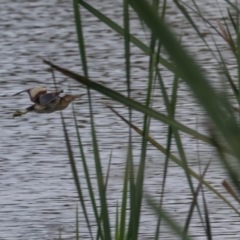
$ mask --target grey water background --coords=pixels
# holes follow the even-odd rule
[[[0,82],[1,86],[0,99],[0,130],[0,239],[57,239],[60,228],[63,239],[74,239],[76,205],[78,201],[66,150],[61,121],[59,112],[41,115],[30,113],[20,118],[12,119],[12,113],[18,109],[24,109],[31,104],[27,95],[12,97],[18,91],[40,85],[53,89],[51,75],[38,56],[50,59],[59,65],[69,68],[82,74],[81,63],[79,57],[71,2],[48,0],[25,1],[21,0],[9,2],[0,0]],[[124,43],[122,38],[84,9],[81,9],[86,44],[90,79],[126,94],[124,55]],[[105,107],[104,103],[112,104],[122,115],[127,116],[127,109],[96,92],[92,91],[95,120],[103,168],[105,173],[112,150],[112,160],[108,193],[112,225],[114,225],[116,204],[121,198],[121,187],[127,148],[128,127]],[[172,4],[167,8],[167,17],[170,24],[195,56],[217,88],[222,88],[218,65],[201,41]],[[191,195],[182,170],[173,163],[170,163],[164,206],[175,218],[178,223],[183,224],[191,201]],[[240,239],[239,217],[220,200],[208,191],[206,193],[214,239]],[[209,182],[221,192],[227,196],[220,182],[227,177],[215,159],[214,151],[208,146],[182,133],[184,145],[191,167],[198,172],[199,168],[198,157],[201,161],[202,169],[211,158],[212,162],[206,178]],[[179,121],[206,134],[206,121],[203,111],[199,108],[185,84],[181,82],[176,116]],[[149,145],[146,164],[145,187],[146,191],[158,200],[160,194],[164,159],[164,155]],[[132,45],[132,98],[144,102],[147,83],[148,57]],[[89,113],[87,97],[73,103],[77,114],[78,123],[92,179],[95,183],[94,161],[92,150]],[[88,196],[78,148],[71,106],[63,112],[76,159],[80,177],[85,196]],[[105,0],[100,2],[88,1],[122,26],[122,1],[113,1]],[[219,1],[219,5],[214,1],[202,1],[201,8],[206,17],[217,27],[217,19],[222,19],[219,7],[223,12],[223,18],[227,16],[225,1]],[[153,239],[155,215],[144,203],[139,234],[139,239]],[[57,73],[58,86],[67,93],[85,93],[87,89]],[[150,134],[165,146],[167,129],[165,125],[152,120]],[[131,32],[148,44],[147,30],[143,31],[141,25],[136,18],[132,12]],[[223,40],[215,34],[217,44],[226,58],[233,75],[236,67],[232,56]],[[189,232],[197,239],[206,239],[198,217],[195,213]],[[155,89],[153,107],[162,113],[166,113],[160,91]],[[81,209],[79,209],[80,219],[80,232],[83,239],[89,236]],[[137,165],[140,150],[140,138],[134,133],[134,159]],[[167,90],[171,92],[172,75],[163,69],[163,75]],[[209,44],[213,46],[209,27],[199,22],[201,32],[206,35]],[[165,225],[161,229],[161,239],[176,239]],[[133,120],[137,126],[142,127],[142,114],[134,111]],[[90,206],[88,206],[89,214],[93,216]],[[236,205],[233,199],[227,198]],[[173,152],[177,152],[174,145]]]

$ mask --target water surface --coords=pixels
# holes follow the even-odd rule
[[[12,113],[17,109],[24,109],[31,104],[26,94],[21,96],[11,97],[18,91],[40,85],[53,89],[51,75],[38,56],[48,58],[60,65],[82,73],[76,38],[71,2],[63,1],[22,1],[1,2],[0,19],[0,75],[1,79],[0,124],[1,129],[0,152],[0,239],[56,239],[60,229],[63,239],[73,239],[75,227],[75,211],[78,200],[67,155],[59,112],[42,115],[30,113],[20,118],[12,119]],[[106,86],[126,94],[126,88],[124,68],[124,43],[122,38],[82,8],[83,22],[90,78]],[[104,103],[112,104],[122,115],[127,116],[127,109],[120,105],[104,97],[100,93],[92,91],[95,121],[97,129],[103,169],[106,173],[109,156],[113,149],[113,153],[108,193],[112,223],[114,219],[116,202],[121,198],[122,180],[127,148],[128,127],[106,108]],[[213,83],[220,89],[218,65],[201,41],[186,23],[183,17],[174,6],[168,6],[168,20],[177,33],[182,34],[182,41],[196,57],[208,74]],[[191,199],[191,195],[183,171],[173,163],[170,163],[169,176],[167,181],[165,207],[170,210],[180,224],[184,223]],[[225,204],[210,193],[206,192],[212,225],[214,239],[239,239],[239,218]],[[218,190],[224,193],[220,182],[226,177],[219,165],[215,163],[213,149],[202,143],[197,144],[195,140],[182,133],[184,145],[191,167],[198,172],[197,149],[200,153],[200,158],[203,164],[212,158],[213,162],[206,177]],[[203,110],[199,108],[185,84],[181,82],[176,116],[178,121],[205,133],[205,119]],[[148,57],[133,45],[132,50],[132,98],[144,103],[147,84]],[[159,197],[165,156],[149,146],[146,165],[145,189],[155,197]],[[92,180],[96,181],[92,151],[89,114],[87,97],[74,103]],[[71,106],[63,112],[64,114],[74,153],[78,162],[79,173],[85,196],[87,196],[87,190],[78,149]],[[105,0],[100,2],[88,1],[122,26],[122,2]],[[156,218],[144,202],[139,239],[151,239],[155,229],[153,222]],[[61,88],[69,93],[85,93],[87,89],[57,73],[57,80]],[[208,19],[217,27],[217,18],[222,18],[215,3],[206,0],[202,10]],[[167,129],[165,125],[153,120],[150,132],[165,147]],[[148,44],[147,32],[142,31],[141,25],[136,19],[135,13],[131,13],[131,32]],[[197,214],[194,219],[190,227],[190,233],[197,239],[206,239]],[[215,36],[220,47],[227,58],[233,74],[235,70],[234,60],[223,40]],[[166,113],[160,90],[156,88],[153,106],[158,111]],[[134,133],[134,159],[137,164],[139,160],[141,138]],[[172,76],[164,68],[162,73],[169,95],[171,91]],[[200,28],[211,45],[210,28],[199,21]],[[89,236],[80,210],[81,219],[80,232],[83,239]],[[142,127],[142,114],[134,111],[133,120],[137,126]],[[174,239],[167,227],[162,227],[162,239]],[[219,2],[225,18],[227,15],[224,2]],[[177,152],[174,145],[173,152]],[[91,218],[93,216],[89,207]]]

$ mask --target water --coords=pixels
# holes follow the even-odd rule
[[[44,85],[53,90],[50,72],[38,57],[48,58],[60,65],[82,73],[77,44],[71,3],[64,1],[14,1],[10,3],[1,0],[0,21],[0,71],[1,80],[0,124],[1,128],[0,153],[0,239],[57,239],[60,230],[64,239],[73,239],[75,227],[75,213],[78,200],[69,164],[59,112],[42,115],[30,113],[20,118],[12,119],[12,113],[18,109],[24,109],[31,104],[26,94],[12,98],[13,93],[38,85]],[[106,86],[126,94],[123,39],[82,8],[84,33],[86,42],[90,78]],[[104,97],[99,93],[92,91],[95,121],[97,129],[103,169],[105,173],[112,149],[113,153],[108,193],[108,198],[114,223],[115,203],[121,196],[121,188],[127,145],[128,127],[106,108],[103,103],[111,104],[122,114],[127,116],[127,110],[122,106]],[[191,198],[183,171],[172,162],[166,188],[165,207],[174,215],[179,223],[185,220]],[[183,41],[197,57],[198,61],[203,65],[212,80],[218,87],[218,66],[199,39],[185,24],[181,15],[176,10],[174,6],[170,6],[168,10],[169,21],[176,31],[183,34]],[[207,196],[214,238],[219,239],[239,239],[239,218],[220,200],[207,191]],[[180,84],[177,114],[177,119],[188,126],[204,132],[204,113],[196,104],[184,83]],[[144,103],[147,81],[148,57],[135,47],[132,47],[132,97]],[[155,197],[159,197],[163,168],[164,156],[149,145],[146,168],[145,190]],[[95,181],[94,162],[92,153],[89,114],[87,97],[75,102],[75,107],[92,180]],[[214,156],[210,147],[204,144],[198,144],[189,136],[183,134],[185,148],[193,169],[198,172],[196,152],[200,147],[200,156],[204,164]],[[78,150],[73,119],[70,106],[64,114],[74,153],[78,162],[79,173],[85,197],[87,190]],[[115,2],[105,0],[100,3],[92,1],[89,2],[122,25],[122,16],[121,1]],[[156,216],[144,204],[139,239],[151,239],[155,228],[152,223]],[[224,193],[220,182],[226,177],[220,167],[214,160],[206,177],[218,190]],[[61,88],[67,92],[85,94],[85,88],[77,83],[57,73],[57,79]],[[152,120],[151,133],[161,144],[165,145],[167,129],[165,125]],[[207,2],[201,8],[216,27],[216,19],[221,18],[220,12],[216,10],[216,4]],[[205,239],[203,230],[195,214],[189,231],[198,239]],[[131,13],[133,19],[131,23],[133,33],[147,44],[147,38],[135,16]],[[227,58],[233,73],[235,65],[226,45],[221,39],[217,38],[220,47]],[[161,112],[166,113],[159,89],[155,91],[154,108]],[[138,162],[140,137],[134,134],[134,161]],[[171,91],[172,76],[165,70],[163,74],[167,90]],[[169,232],[168,227],[162,227],[162,239],[176,239]],[[142,127],[142,114],[134,112],[133,119],[137,126]],[[89,236],[83,219],[80,225],[80,232],[83,239]],[[201,31],[208,35],[210,28],[199,23]],[[224,2],[219,5],[224,9]],[[224,18],[228,14],[224,10]],[[79,209],[82,220],[82,213]]]

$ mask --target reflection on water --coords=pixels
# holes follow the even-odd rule
[[[64,239],[72,239],[74,232],[77,197],[68,161],[59,113],[40,115],[30,113],[20,118],[12,119],[12,113],[18,109],[23,109],[29,105],[28,95],[11,96],[18,91],[38,85],[45,85],[53,89],[51,76],[37,56],[43,56],[75,71],[81,72],[81,67],[76,39],[71,3],[64,1],[27,1],[1,2],[0,27],[0,42],[1,56],[0,61],[1,91],[0,112],[1,110],[0,166],[0,239],[55,239],[60,228]],[[125,93],[124,54],[123,39],[83,9],[85,35],[90,76],[94,80]],[[126,154],[128,129],[116,116],[103,106],[104,101],[113,104],[121,114],[126,114],[128,110],[95,92],[92,92],[95,117],[100,145],[103,168],[105,172],[111,150],[113,150],[113,156],[108,193],[110,206],[115,206],[116,200],[120,198],[124,162]],[[184,223],[191,199],[183,171],[171,163],[166,190],[165,207],[175,213],[177,221]],[[239,218],[212,194],[207,193],[208,202],[214,236],[218,239],[239,239]],[[183,40],[197,56],[199,62],[204,63],[212,81],[217,83],[217,64],[201,42],[185,24],[181,15],[171,5],[168,9],[170,23],[182,33]],[[177,119],[195,129],[198,123],[198,129],[204,131],[204,127],[200,123],[204,121],[202,110],[198,109],[186,86],[181,82],[179,93]],[[138,48],[132,47],[132,62],[133,66],[132,77],[133,98],[144,102],[147,79],[148,58]],[[145,187],[152,195],[159,196],[163,168],[164,156],[149,145]],[[85,97],[74,104],[92,178],[95,179],[91,142],[87,98]],[[184,144],[193,169],[198,171],[196,160],[196,149],[200,148],[201,159],[206,162],[213,157],[210,148],[202,144],[197,145],[195,141],[184,134]],[[154,215],[147,207],[143,207],[142,224],[140,231],[140,239],[150,239],[156,227],[152,225]],[[122,25],[121,1],[115,2],[105,0],[101,2],[100,10]],[[79,159],[79,154],[70,106],[64,113],[75,155]],[[217,164],[212,164],[206,178],[222,191],[220,184],[225,175]],[[61,89],[75,93],[85,93],[85,88],[70,80],[66,81],[64,76],[57,74]],[[152,120],[151,133],[160,143],[165,144],[166,129],[164,125]],[[198,239],[203,239],[203,231],[198,216],[194,215],[194,220],[189,231]],[[202,8],[206,15],[214,22],[220,15],[215,6],[206,3]],[[147,39],[138,22],[132,20],[132,32],[147,43]],[[160,91],[156,89],[153,107],[164,113],[164,109]],[[140,138],[134,133],[134,158],[138,162]],[[170,94],[172,77],[168,72],[162,71],[167,89]],[[87,191],[81,164],[78,159],[79,174],[85,192]],[[134,121],[139,127],[142,123],[142,115],[134,111]],[[79,229],[83,237],[89,236],[83,220]],[[162,227],[163,239],[172,239],[167,228]],[[200,25],[201,31],[208,36],[209,30],[206,26]],[[220,47],[226,52],[227,47],[219,40]],[[110,210],[114,217],[115,208]],[[231,65],[232,59],[230,54],[229,62]],[[92,1],[95,5],[100,4]]]

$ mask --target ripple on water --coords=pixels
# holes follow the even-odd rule
[[[20,118],[12,119],[12,113],[17,109],[24,109],[30,105],[27,95],[12,97],[15,92],[38,85],[45,85],[54,90],[50,73],[46,71],[47,67],[41,63],[37,56],[49,58],[63,66],[82,73],[77,44],[71,3],[67,1],[49,1],[45,0],[27,1],[1,2],[0,27],[0,47],[1,51],[0,66],[1,83],[0,120],[1,131],[0,146],[0,215],[5,217],[0,218],[0,238],[9,239],[56,239],[60,230],[64,239],[72,239],[75,231],[75,209],[78,201],[69,164],[61,122],[59,113],[40,115],[30,113]],[[85,10],[81,9],[84,19],[83,24],[85,35],[90,78],[126,95],[124,49],[123,38],[112,31]],[[115,211],[116,201],[120,199],[124,172],[124,162],[126,158],[128,129],[110,110],[105,107],[104,102],[112,105],[123,115],[127,117],[127,109],[96,92],[92,91],[95,120],[104,173],[106,172],[110,154],[113,149],[111,171],[108,192],[111,218],[115,221]],[[184,223],[191,198],[184,172],[173,163],[170,163],[164,205],[176,218],[179,223]],[[168,20],[177,30],[181,29],[183,43],[189,46],[191,53],[195,54],[214,83],[218,83],[218,67],[201,42],[184,22],[181,14],[171,4],[168,8]],[[236,215],[212,194],[206,192],[212,224],[213,234],[216,239],[239,239],[239,222]],[[204,132],[204,113],[197,106],[184,83],[180,83],[176,119],[195,129],[198,122],[198,130]],[[144,103],[148,76],[148,57],[133,45],[132,50],[132,97]],[[76,115],[92,180],[96,183],[87,96],[75,103]],[[153,196],[159,197],[165,157],[153,147],[149,146],[146,165],[145,189]],[[184,144],[192,168],[198,173],[198,166],[196,152],[199,148],[203,164],[213,157],[210,148],[204,144],[198,144],[186,134],[182,134]],[[84,192],[88,203],[87,188],[80,159],[71,107],[63,111]],[[121,1],[104,1],[89,1],[93,5],[122,25],[122,16]],[[140,239],[151,239],[155,228],[152,223],[155,217],[151,210],[144,204],[141,219]],[[219,165],[212,164],[207,174],[208,180],[222,192],[221,181],[225,176]],[[150,134],[165,146],[167,129],[162,123],[152,120]],[[69,85],[72,92],[86,93],[86,89],[72,80],[64,81],[66,78],[60,74],[56,73],[57,82],[62,82],[60,87],[68,93]],[[190,233],[197,239],[202,239],[204,234],[198,216],[194,213]],[[135,16],[132,12],[131,32],[148,44],[147,38]],[[204,1],[210,3],[202,6],[207,15],[215,20],[222,17],[211,1]],[[162,113],[166,113],[160,90],[156,89],[153,107]],[[136,164],[139,160],[141,138],[133,132],[134,160]],[[162,75],[166,85],[167,93],[171,94],[172,74],[163,70]],[[86,226],[80,209],[80,231],[83,239],[89,237]],[[133,121],[137,126],[142,127],[142,114],[133,111]],[[225,43],[219,42],[220,46],[229,58],[231,72],[236,71],[231,55],[227,55]],[[164,239],[174,239],[164,225],[161,229]],[[199,23],[202,31],[209,34],[209,29]],[[93,212],[88,204],[89,219],[93,219]],[[173,142],[173,152],[177,151]]]

